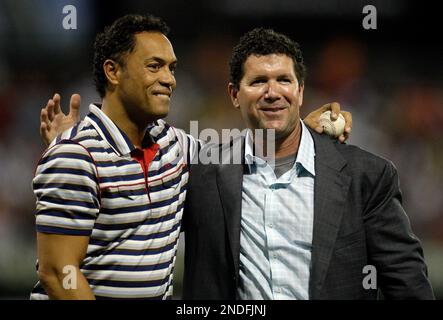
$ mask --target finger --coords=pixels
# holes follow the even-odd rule
[[[61,98],[59,94],[57,93],[55,93],[53,98],[54,104],[54,112],[56,115],[60,113],[61,111],[61,105],[60,107]]]
[[[351,130],[349,129],[348,133],[345,129],[345,132],[343,134],[345,138],[345,140],[348,140],[350,136]]]
[[[350,133],[352,129],[352,114],[349,112],[344,111],[340,113],[343,115],[343,116],[345,120],[345,132]]]
[[[329,104],[331,112],[331,117],[330,117],[332,121],[338,120],[337,119],[340,112],[340,104],[338,102],[334,102]]]
[[[80,116],[79,111],[81,103],[81,96],[78,94],[73,94],[71,97],[70,103],[69,116],[75,120],[76,121],[78,121]]]
[[[334,104],[338,104],[338,111],[339,109],[340,111],[340,106],[339,104],[334,102],[335,103],[329,103],[325,104],[318,109],[316,109],[313,113],[319,117],[325,112],[327,111],[331,111],[331,120],[334,121],[336,120],[338,116],[333,110],[337,110],[337,106]]]
[[[50,130],[50,126],[46,123],[45,122],[41,122],[40,127],[40,134],[42,138],[46,136]]]
[[[317,126],[315,129],[316,132],[320,134],[324,133],[323,132],[323,127],[321,126]]]
[[[54,102],[52,99],[50,99],[47,104],[46,109],[47,117],[50,122],[54,121],[53,120],[55,115],[54,114],[55,103]]]
[[[346,138],[343,134],[339,136],[339,140],[342,144],[343,143],[346,141]]]
[[[47,131],[47,127],[45,122],[41,122],[40,127],[40,136],[43,137],[45,136],[48,130]]]
[[[340,113],[341,109],[341,107],[339,103],[337,102],[333,102],[329,104],[329,105],[331,112],[336,113],[336,114]]]
[[[44,124],[47,129],[50,125],[50,122],[48,118],[47,110],[44,108],[42,109],[41,110],[40,119],[41,125]]]
[[[47,110],[46,112],[47,104],[46,107],[41,109],[40,118],[40,122],[43,123],[41,122],[46,122],[45,118],[47,118]]]
[[[348,140],[350,136],[351,128],[346,128],[344,132],[342,134],[343,138],[343,142],[347,141]]]
[[[43,122],[41,122],[40,127],[40,136],[43,142],[46,146],[48,146],[50,142],[48,136],[49,138],[50,127],[47,123]]]
[[[325,112],[331,110],[330,103],[326,104],[325,104],[320,107],[320,108],[315,110],[314,112],[318,113],[320,115]]]

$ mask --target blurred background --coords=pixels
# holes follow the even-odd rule
[[[199,120],[199,129],[243,128],[239,115],[232,106],[227,94],[228,64],[231,50],[241,34],[255,27],[271,27],[290,36],[301,44],[308,70],[302,116],[327,102],[338,101],[344,109],[353,113],[353,134],[348,142],[392,160],[398,168],[405,206],[415,232],[422,241],[431,281],[438,299],[443,299],[443,52],[443,28],[439,19],[443,11],[435,2],[425,5],[423,1],[262,0],[186,1],[172,0],[152,1],[128,0],[119,2],[75,0],[0,0],[0,287],[0,299],[26,299],[37,278],[35,270],[36,249],[33,213],[35,202],[31,187],[35,166],[44,148],[39,136],[39,110],[55,92],[61,93],[63,106],[66,111],[71,93],[81,93],[83,116],[87,113],[89,103],[100,101],[92,82],[92,46],[95,34],[115,19],[127,13],[151,13],[163,17],[171,28],[170,38],[180,62],[176,75],[178,85],[173,99],[171,112],[167,120],[172,124],[189,132],[189,120]],[[369,3],[377,8],[377,30],[366,30],[362,27],[363,7]],[[77,30],[63,29],[64,5],[73,5],[77,10]],[[176,271],[175,296],[180,297],[183,262],[181,245]]]

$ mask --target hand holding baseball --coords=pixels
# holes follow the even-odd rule
[[[342,114],[339,114],[338,118],[335,121],[331,120],[331,110],[330,112],[329,110],[322,113],[319,120],[319,124],[323,129],[325,133],[336,138],[343,134],[344,133],[345,125],[345,120]]]
[[[332,121],[338,119],[340,114],[345,120],[345,128],[343,133],[338,136],[338,140],[343,143],[349,138],[352,128],[352,113],[345,111],[341,111],[340,104],[335,102],[326,104],[315,110],[309,113],[303,120],[303,122],[318,133],[321,134],[325,132],[323,127],[320,123],[320,117],[327,111],[332,112],[332,120],[331,119],[331,115],[325,117]]]

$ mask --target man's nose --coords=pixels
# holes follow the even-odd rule
[[[280,96],[278,88],[278,83],[277,83],[273,81],[269,81],[266,87],[265,95],[264,98],[268,100],[275,100],[279,98]]]
[[[165,86],[167,86],[171,88],[171,89],[175,88],[176,84],[176,80],[174,75],[171,70],[167,69],[165,69],[162,73],[161,78],[160,76],[159,82]]]

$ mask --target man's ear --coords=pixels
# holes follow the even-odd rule
[[[104,73],[109,83],[114,86],[118,85],[120,76],[121,68],[119,64],[113,60],[109,59],[108,59],[103,63],[103,67]]]
[[[231,100],[235,108],[239,109],[240,107],[240,105],[238,99],[238,90],[234,84],[233,83],[229,83],[228,86],[228,92],[231,98]]]
[[[299,106],[301,107],[303,103],[303,98],[304,88],[304,84],[301,84],[299,87],[299,99],[298,103],[299,101]]]

